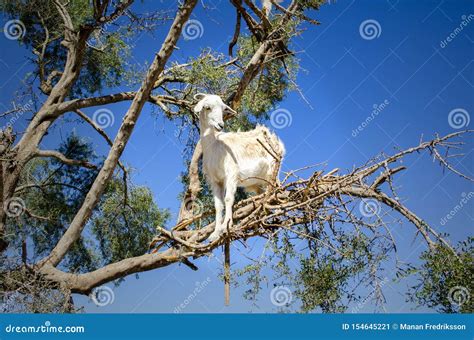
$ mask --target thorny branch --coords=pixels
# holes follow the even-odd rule
[[[234,219],[238,222],[231,231],[230,239],[237,239],[266,234],[276,228],[283,227],[287,228],[306,223],[310,223],[321,218],[318,214],[318,210],[325,210],[325,220],[332,220],[338,214],[341,207],[351,202],[356,198],[363,199],[372,199],[396,211],[416,227],[430,248],[434,247],[437,241],[441,242],[451,249],[449,245],[438,233],[419,217],[400,202],[391,185],[385,193],[381,188],[383,184],[392,181],[394,175],[406,169],[402,166],[396,166],[397,161],[410,154],[428,150],[442,166],[465,178],[472,179],[458,172],[447,160],[449,150],[454,146],[462,145],[462,142],[453,142],[449,140],[473,131],[467,130],[439,137],[427,142],[422,142],[417,146],[401,151],[365,167],[355,169],[348,174],[336,175],[340,171],[332,171],[325,175],[318,171],[314,172],[308,179],[299,179],[289,183],[289,179],[295,177],[295,172],[288,173],[283,183],[278,186],[273,186],[267,193],[252,197],[238,203],[234,208]],[[212,223],[198,230],[185,230],[197,220],[193,218],[181,222],[174,228],[172,233],[161,228],[162,235],[155,239],[153,246],[159,247],[171,239],[190,249],[198,249],[202,251],[209,251],[214,248],[214,244],[205,245],[198,243],[206,239],[213,228]],[[347,211],[346,220],[355,219],[360,220],[354,213]],[[372,176],[379,170],[383,171],[373,180]],[[445,157],[441,157],[440,149],[444,149]],[[337,200],[339,204],[334,204],[331,200]],[[332,215],[328,214],[332,210]]]
[[[337,245],[329,238],[322,238],[308,233],[303,227],[311,224],[322,226],[327,223],[332,227],[336,222],[353,225],[357,229],[364,227],[370,230],[388,227],[386,239],[391,239],[395,246],[390,230],[380,214],[375,214],[371,217],[360,216],[348,206],[369,199],[396,212],[414,225],[430,249],[438,243],[442,243],[454,252],[446,240],[400,201],[390,185],[388,189],[381,188],[384,183],[390,183],[394,176],[405,169],[397,163],[408,155],[420,152],[430,152],[445,168],[451,147],[464,144],[451,140],[474,131],[467,130],[439,137],[399,152],[391,156],[375,158],[365,166],[357,168],[346,174],[341,174],[338,169],[327,172],[315,171],[307,178],[303,178],[297,173],[310,167],[288,172],[281,183],[274,183],[265,193],[250,197],[235,204],[233,217],[235,222],[228,234],[212,243],[205,243],[206,239],[214,229],[214,221],[198,229],[194,226],[205,217],[211,215],[213,211],[205,211],[200,214],[179,222],[170,230],[157,226],[159,233],[151,245],[151,253],[127,259],[111,264],[89,273],[79,274],[66,273],[55,267],[46,265],[36,267],[48,280],[65,283],[73,292],[87,294],[95,287],[106,282],[135,273],[155,269],[179,262],[186,263],[195,269],[189,259],[205,256],[218,247],[228,241],[244,240],[255,236],[268,237],[279,230],[287,230],[302,238],[312,239],[323,248],[329,248],[343,255],[345,250]],[[440,159],[436,157],[441,154],[448,155]]]

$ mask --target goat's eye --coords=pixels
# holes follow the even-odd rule
[[[205,105],[204,108],[206,110],[210,110],[210,106],[209,105]]]

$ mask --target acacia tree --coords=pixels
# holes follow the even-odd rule
[[[438,233],[400,202],[392,186],[392,178],[406,168],[398,164],[403,157],[415,152],[429,152],[446,168],[469,180],[448,163],[446,154],[461,143],[453,140],[465,132],[460,132],[426,141],[393,155],[381,155],[348,173],[315,171],[312,167],[286,172],[281,182],[274,182],[264,194],[253,196],[240,195],[234,208],[234,224],[224,237],[212,243],[203,242],[214,228],[209,190],[203,180],[200,165],[201,150],[197,120],[192,110],[194,93],[201,92],[218,93],[240,115],[227,118],[231,129],[248,129],[269,118],[266,114],[292,90],[297,90],[296,77],[299,62],[291,48],[292,39],[300,34],[304,24],[318,26],[319,22],[311,17],[324,0],[293,0],[285,7],[275,2],[269,17],[252,0],[229,0],[236,13],[235,31],[227,56],[209,49],[180,63],[168,63],[198,0],[184,0],[177,5],[173,18],[158,10],[153,13],[135,13],[131,1],[90,0],[60,1],[3,1],[1,9],[8,18],[19,19],[27,33],[20,38],[33,54],[34,72],[28,75],[30,82],[38,86],[40,93],[32,88],[21,95],[30,95],[39,103],[25,132],[14,131],[10,126],[1,132],[1,168],[0,248],[3,257],[1,286],[4,293],[13,291],[26,298],[60,293],[62,304],[52,310],[71,311],[70,293],[89,294],[98,286],[130,275],[178,263],[197,269],[191,260],[207,255],[224,243],[227,251],[231,242],[259,236],[267,239],[271,255],[237,271],[250,286],[247,295],[251,299],[258,293],[262,280],[261,269],[267,264],[293,284],[305,312],[320,307],[324,311],[344,311],[342,300],[357,299],[348,283],[357,276],[359,282],[380,281],[379,268],[396,247],[385,219],[373,205],[385,205],[413,224],[427,246],[429,254],[446,253],[459,265],[459,274],[453,278],[453,285],[469,269],[459,255],[470,257],[469,250],[456,250]],[[179,222],[170,229],[163,228],[169,215],[155,205],[149,189],[131,186],[127,167],[119,160],[147,102],[169,119],[181,121],[182,130],[189,134],[183,179],[184,187]],[[95,158],[88,144],[74,133],[56,150],[41,150],[39,144],[59,119],[71,113],[94,129],[111,147],[103,158]],[[164,22],[169,27],[165,39],[144,75],[127,62],[128,37],[139,31],[156,29],[156,25]],[[129,102],[116,136],[108,136],[98,123],[81,110],[88,108],[100,108],[118,102]],[[295,248],[295,239],[306,241],[308,251],[301,255]],[[118,86],[127,83],[139,88],[135,91],[113,92]],[[296,258],[301,263],[295,274],[288,264],[289,258]],[[358,215],[353,209],[360,201],[369,214]],[[425,277],[417,297],[430,299],[422,287],[431,278]],[[299,175],[304,170],[313,170],[306,179]],[[41,311],[40,304],[32,302],[32,310]],[[408,270],[398,265],[401,275]]]

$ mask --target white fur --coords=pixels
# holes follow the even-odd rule
[[[282,158],[285,152],[284,145],[278,137],[263,126],[259,125],[253,130],[246,132],[221,132],[224,126],[223,115],[225,111],[232,111],[222,100],[218,95],[196,94],[195,99],[199,100],[193,111],[199,113],[201,140],[203,151],[203,171],[212,189],[216,209],[215,229],[208,239],[212,242],[225,233],[227,226],[232,226],[232,208],[237,187],[243,187],[246,191],[259,193],[264,191],[271,179],[278,162],[257,140],[271,145],[269,151],[278,153]],[[224,221],[222,216],[225,208]]]

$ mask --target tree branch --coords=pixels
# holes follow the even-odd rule
[[[155,269],[179,262],[187,258],[198,258],[206,255],[227,241],[244,240],[251,237],[264,236],[281,228],[294,232],[300,237],[314,239],[323,246],[336,249],[343,256],[344,250],[339,250],[324,241],[302,232],[296,228],[319,220],[318,214],[312,212],[334,210],[333,214],[339,214],[342,208],[338,206],[324,205],[333,199],[350,198],[354,197],[375,199],[398,212],[414,225],[423,236],[428,247],[433,249],[436,244],[432,237],[454,251],[446,240],[400,202],[387,194],[376,190],[369,185],[371,174],[380,169],[384,169],[404,156],[419,151],[446,146],[446,141],[469,131],[464,131],[451,134],[400,152],[370,166],[355,170],[345,175],[336,175],[337,171],[333,170],[324,175],[318,170],[307,179],[300,179],[271,188],[265,193],[248,198],[235,204],[233,211],[234,224],[229,230],[229,234],[211,243],[202,243],[214,229],[214,221],[199,229],[184,229],[206,214],[207,212],[190,220],[181,222],[170,231],[157,226],[160,235],[155,238],[153,245],[159,249],[165,244],[169,244],[169,248],[162,251],[130,258],[110,264],[92,272],[78,275],[64,272],[47,263],[37,269],[50,280],[66,284],[74,292],[88,295],[93,288],[105,283],[131,274]],[[389,177],[403,169],[397,167],[383,173]],[[349,210],[345,212],[349,215],[351,223],[359,219]],[[374,229],[375,225],[367,223],[367,228]]]
[[[81,207],[75,216],[66,232],[52,251],[50,255],[45,258],[41,261],[41,265],[48,263],[54,266],[58,265],[72,245],[80,236],[84,227],[113,173],[115,167],[130,137],[137,120],[145,103],[150,96],[153,86],[164,68],[166,63],[173,51],[180,36],[184,24],[188,19],[198,0],[186,0],[180,7],[177,13],[174,21],[160,50],[156,55],[139,90],[136,94],[125,116],[109,153],[102,167],[92,185]]]
[[[113,146],[113,142],[104,130],[99,126],[83,112],[79,110],[75,110],[72,112],[74,112],[85,121],[101,135],[106,141],[109,146]],[[126,168],[123,163],[122,163],[119,159],[118,164],[122,170],[125,174],[129,174]]]
[[[97,169],[97,166],[84,160],[76,160],[67,158],[65,155],[58,151],[52,150],[37,150],[33,155],[33,157],[52,157],[57,159],[63,163],[68,165],[79,166],[80,166],[91,169]]]

